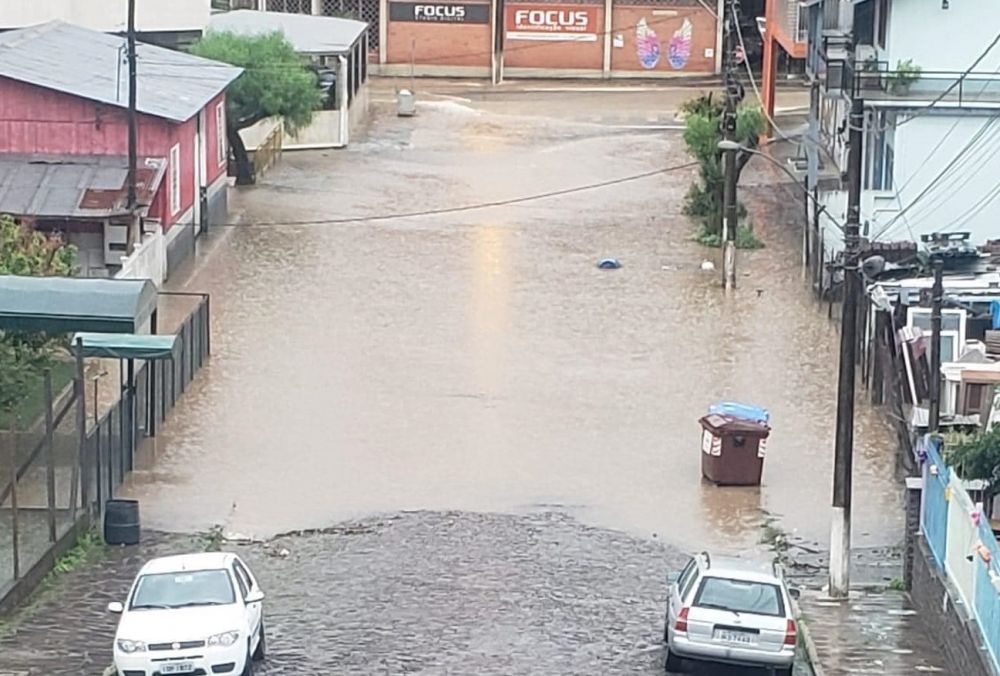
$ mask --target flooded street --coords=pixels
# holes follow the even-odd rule
[[[244,225],[215,231],[189,271],[173,280],[176,287],[212,293],[213,356],[142,461],[126,492],[142,501],[144,526],[169,531],[192,531],[223,523],[228,531],[260,536],[406,510],[525,513],[563,511],[583,523],[663,541],[682,549],[753,550],[767,515],[804,538],[825,541],[828,535],[838,335],[801,280],[799,232],[777,222],[756,223],[767,249],[741,254],[741,289],[729,299],[719,289],[719,274],[699,269],[719,254],[692,241],[694,228],[680,210],[694,170],[684,169],[606,187],[504,206],[391,220],[381,216],[495,202],[627,177],[689,162],[678,132],[622,128],[572,120],[587,98],[549,95],[526,116],[516,114],[516,101],[496,96],[468,102],[426,97],[415,118],[398,118],[383,104],[366,139],[343,151],[288,153],[257,187],[237,192],[231,205]],[[716,488],[701,481],[699,416],[718,399],[746,400],[770,409],[773,427],[761,489]],[[859,404],[855,477],[855,542],[860,545],[895,543],[901,538],[900,490],[894,478],[894,439],[879,415]],[[666,114],[662,103],[645,94],[616,112],[640,125]],[[594,263],[607,256],[621,260],[620,270],[598,270]]]

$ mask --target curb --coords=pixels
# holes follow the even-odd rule
[[[824,676],[825,673],[819,659],[818,653],[810,631],[806,623],[802,619],[801,609],[797,600],[792,600],[793,609],[798,620],[798,631],[803,643],[812,672],[816,676]]]

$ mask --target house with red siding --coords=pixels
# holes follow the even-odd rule
[[[98,275],[114,274],[126,252],[129,217],[127,207],[128,102],[129,98],[126,39],[58,21],[0,34],[0,211],[31,222],[41,229],[59,229],[81,250],[81,274]],[[225,89],[242,73],[240,68],[147,44],[137,45],[138,156],[137,187],[143,232],[162,233],[168,271],[194,250],[194,238],[213,222],[224,222],[227,216],[227,178],[228,148],[225,115]]]

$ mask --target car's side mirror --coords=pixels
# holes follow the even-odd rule
[[[246,595],[245,600],[245,604],[257,603],[263,601],[264,597],[264,593],[259,590],[252,590]]]
[[[666,579],[667,583],[673,585],[679,580],[680,576],[679,572],[671,572],[667,574]]]
[[[801,589],[793,587],[789,589],[789,594],[792,599],[798,600],[801,596]]]
[[[110,602],[107,607],[108,612],[115,614],[121,614],[124,610],[124,605],[120,602]]]

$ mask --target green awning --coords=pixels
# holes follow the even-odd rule
[[[78,340],[82,340],[84,357],[93,357],[123,359],[160,360],[173,359],[178,353],[180,343],[176,334],[164,335],[129,334],[107,333],[77,333],[73,336],[72,345],[75,351]]]
[[[55,334],[82,332],[139,333],[155,311],[157,303],[157,288],[151,280],[8,276],[0,276],[0,330],[39,331]]]

